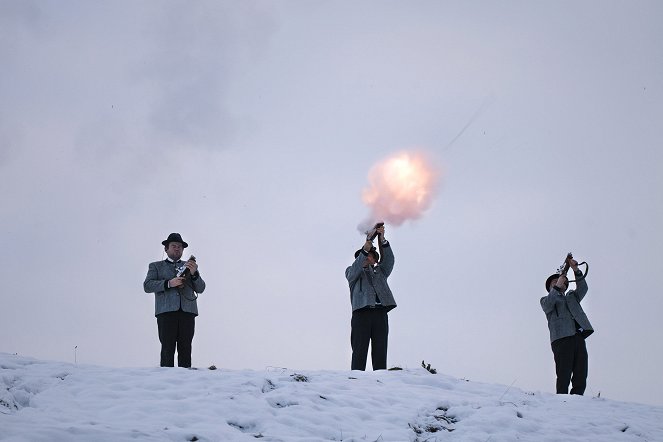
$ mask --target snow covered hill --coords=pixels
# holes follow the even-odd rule
[[[0,353],[0,440],[7,441],[256,441],[579,441],[663,441],[663,407],[612,401],[601,398],[566,396],[523,391],[518,388],[459,379],[418,369],[372,372],[330,371],[306,371],[272,368],[261,371],[198,370],[150,368],[111,368],[46,361]]]

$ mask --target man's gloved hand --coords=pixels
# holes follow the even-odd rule
[[[557,279],[554,286],[560,289],[565,290],[568,285],[568,280],[566,276],[564,275],[560,275]],[[577,262],[576,265],[577,267]]]
[[[572,268],[574,272],[578,272],[578,263],[575,259],[571,258],[568,261],[570,267]],[[567,282],[568,284],[568,281]]]
[[[185,278],[183,277],[176,277],[168,281],[168,287],[170,288],[174,288],[182,286],[184,283]]]

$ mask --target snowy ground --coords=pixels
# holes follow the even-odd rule
[[[262,371],[197,370],[150,368],[113,368],[44,361],[0,353],[0,441],[116,441],[131,440],[180,441],[489,441],[663,441],[663,407],[613,401],[600,398],[565,396],[523,391],[518,388],[458,379],[420,369],[372,372],[328,371],[301,371],[273,368]]]

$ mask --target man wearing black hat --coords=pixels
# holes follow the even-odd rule
[[[572,384],[571,394],[583,395],[585,390],[588,371],[588,355],[585,340],[594,331],[580,303],[588,291],[588,286],[581,272],[578,268],[578,264],[573,258],[569,258],[569,264],[576,276],[576,290],[572,290],[566,293],[569,282],[565,275],[554,274],[547,278],[546,283],[547,296],[541,298],[540,303],[547,318],[551,344],[556,367],[556,394],[568,394],[569,383]]]
[[[370,341],[373,370],[386,369],[387,364],[388,322],[388,312],[397,306],[393,295],[387,283],[387,279],[393,270],[394,262],[394,256],[390,244],[384,237],[384,224],[377,228],[378,241],[383,254],[382,261],[368,236],[363,247],[355,253],[355,261],[345,272],[350,289],[352,310],[351,331],[352,360],[351,370],[365,370],[369,344]]]
[[[161,352],[160,363],[161,367],[173,367],[175,350],[177,349],[179,367],[191,367],[191,348],[195,326],[195,318],[198,314],[197,303],[197,294],[204,292],[205,284],[198,271],[198,266],[193,255],[186,263],[181,260],[184,248],[189,247],[179,233],[171,233],[163,243],[167,256],[166,260],[150,263],[144,285],[145,293],[155,293],[155,315],[157,319],[159,339],[161,343]]]

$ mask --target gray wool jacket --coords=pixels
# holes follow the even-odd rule
[[[353,311],[363,308],[375,306],[377,297],[383,306],[390,310],[396,307],[396,303],[392,293],[388,285],[387,280],[393,269],[395,261],[391,245],[387,241],[382,247],[382,260],[372,269],[363,267],[368,255],[362,248],[360,253],[351,266],[346,269],[345,273],[350,289],[350,298]]]
[[[547,318],[551,343],[558,339],[575,335],[579,325],[583,330],[581,334],[585,339],[594,332],[593,328],[580,304],[589,289],[584,279],[577,282],[576,290],[572,290],[565,294],[560,293],[556,288],[552,287],[548,295],[541,298],[540,303],[543,310]],[[582,276],[581,272],[575,276]]]
[[[186,264],[181,260],[175,263],[168,260],[164,260],[150,263],[144,285],[145,293],[155,293],[155,316],[166,312],[177,311],[181,308],[185,312],[192,313],[197,316],[198,314],[197,304],[194,293],[202,293],[206,286],[204,281],[197,272],[195,279],[190,276],[186,278],[185,286],[177,288],[167,288],[168,281],[176,276],[177,272],[176,268]]]

